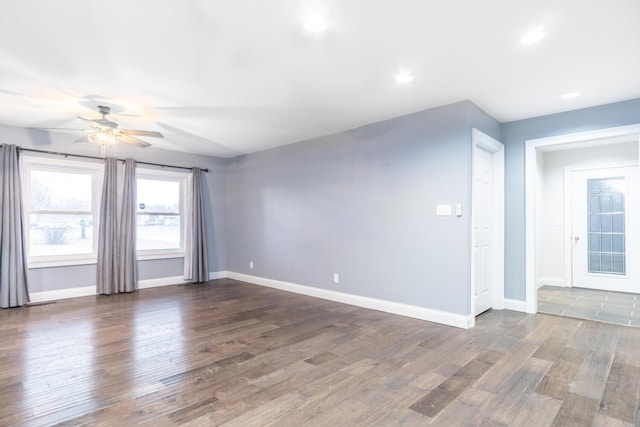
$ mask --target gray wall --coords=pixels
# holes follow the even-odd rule
[[[228,270],[262,277],[461,314],[469,314],[469,252],[470,220],[468,213],[470,198],[471,129],[474,125],[499,140],[500,125],[470,102],[466,101],[362,127],[354,130],[228,160],[227,181]],[[435,217],[435,204],[463,203],[466,214],[462,217]],[[333,273],[340,274],[340,284],[333,284]],[[249,261],[254,261],[254,269],[249,268]]]
[[[421,112],[334,135],[227,160],[160,150],[121,146],[114,154],[119,157],[133,157],[138,160],[209,168],[211,172],[207,174],[210,271],[227,270],[349,293],[464,314],[468,314],[469,272],[468,266],[471,140],[471,128],[476,127],[505,144],[506,163],[505,298],[525,300],[524,144],[525,140],[640,123],[640,98],[628,101],[507,123],[502,125],[468,101]],[[72,136],[0,125],[0,142],[47,150],[55,142],[57,151],[96,155],[98,149],[92,144],[72,144]],[[32,270],[30,274],[32,292],[95,284],[95,265]],[[181,260],[140,262],[140,279],[181,275]],[[434,216],[436,203],[460,203],[467,207],[463,218]],[[333,273],[340,273],[340,285],[332,284]],[[255,269],[249,269],[249,261],[254,261]]]
[[[640,123],[640,98],[617,103],[507,123],[502,126],[502,141],[505,145],[506,168],[505,173],[505,237],[505,298],[525,301],[525,295],[525,163],[525,140],[561,135]]]
[[[209,169],[209,173],[205,174],[206,180],[205,184],[207,193],[206,210],[208,229],[209,270],[213,272],[226,270],[226,232],[227,228],[225,215],[226,189],[225,159],[176,152],[151,148],[143,149],[131,146],[119,145],[112,148],[108,155],[122,158],[131,157],[139,161],[143,161],[190,167],[195,166]],[[63,152],[99,156],[99,148],[94,144],[76,144],[72,142],[77,136],[57,133],[33,130],[4,125],[0,125],[0,144],[14,144],[22,147]],[[30,292],[37,292],[95,285],[96,270],[94,265],[89,265],[31,269],[29,273],[29,284]],[[178,276],[182,275],[182,258],[178,259],[139,261],[139,279],[144,280]]]

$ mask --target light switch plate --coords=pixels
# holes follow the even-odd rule
[[[452,215],[452,205],[450,204],[438,204],[440,205],[436,205],[436,215],[439,216],[448,216]]]

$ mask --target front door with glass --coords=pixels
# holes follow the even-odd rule
[[[613,291],[640,293],[640,285],[637,273],[639,251],[638,228],[640,224],[638,173],[638,167],[634,166],[580,170],[571,172],[572,240],[572,286]]]

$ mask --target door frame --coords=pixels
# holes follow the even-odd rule
[[[491,152],[493,161],[493,175],[492,179],[494,196],[492,206],[493,217],[492,238],[492,263],[491,267],[492,275],[492,309],[504,309],[504,198],[505,152],[503,144],[487,135],[477,129],[473,128],[472,133],[471,180],[471,195],[470,204],[471,208],[470,233],[470,245],[469,250],[471,267],[469,272],[471,288],[469,305],[470,309],[471,326],[475,325],[475,293],[476,289],[475,276],[476,261],[474,253],[475,239],[474,233],[475,221],[473,201],[475,190],[474,185],[475,159],[476,149],[479,147]]]
[[[567,148],[606,145],[602,140],[611,139],[610,143],[616,143],[615,138],[634,137],[640,146],[640,124],[626,126],[616,127],[528,140],[525,141],[525,242],[524,250],[525,258],[525,312],[533,314],[537,313],[537,213],[538,205],[537,188],[540,177],[538,153],[560,148],[561,145]]]

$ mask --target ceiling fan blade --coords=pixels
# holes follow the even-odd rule
[[[118,124],[116,122],[103,118],[99,119],[92,120],[101,126],[109,128],[114,129],[118,128]]]
[[[154,131],[131,130],[125,129],[121,129],[121,133],[125,135],[141,136],[162,138],[164,137],[162,133]]]
[[[102,130],[106,130],[106,128],[98,123],[97,123],[94,121],[90,121],[90,125],[92,129],[100,131]]]
[[[89,142],[89,136],[87,135],[85,135],[80,138],[74,141],[74,143],[80,143]]]
[[[98,126],[103,128],[107,128],[116,129],[119,125],[115,122],[104,118],[96,119],[89,119],[79,116],[76,117],[80,119],[91,123],[92,126]]]
[[[117,139],[124,142],[133,144],[144,148],[148,147],[152,145],[148,143],[136,138],[124,134],[120,134],[115,138]]]
[[[42,130],[58,130],[75,131],[84,131],[84,129],[76,128],[52,128],[39,127],[35,128],[31,128],[31,129]]]

